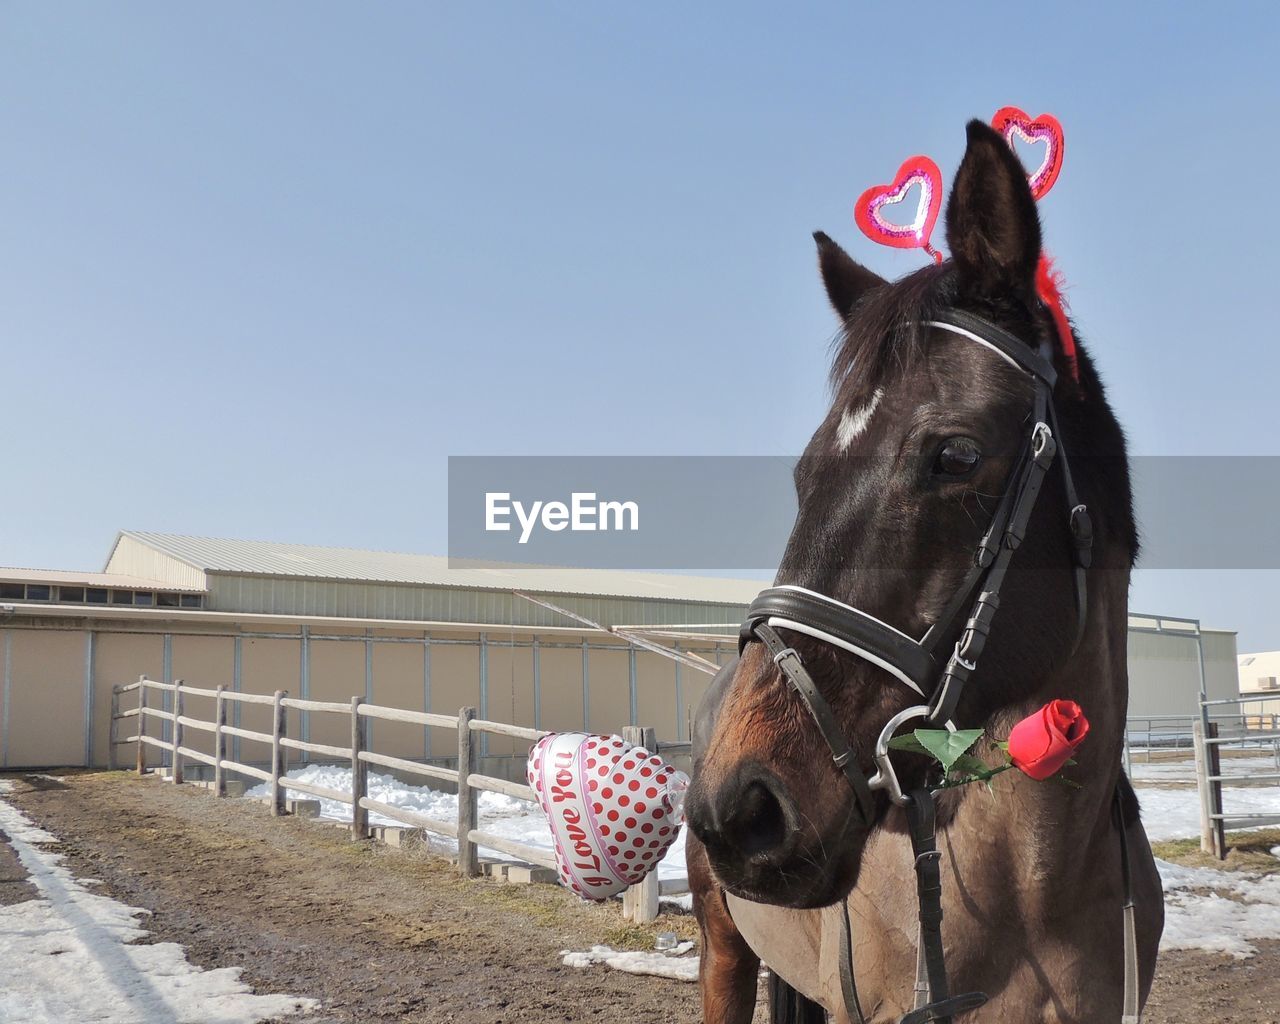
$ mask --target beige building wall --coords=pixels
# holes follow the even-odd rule
[[[81,631],[39,632],[14,629],[5,631],[4,661],[6,673],[7,721],[2,744],[6,763],[15,766],[73,765],[86,763],[86,688],[88,684],[88,633]]]
[[[425,711],[425,660],[426,644],[422,642],[402,643],[374,642],[372,650],[372,692],[369,700],[375,704],[417,711]],[[369,720],[369,738],[373,748],[380,752],[407,758],[421,758],[426,756],[426,729],[403,723]]]
[[[99,632],[95,633],[94,671],[93,764],[102,765],[108,762],[108,735],[112,686],[135,681],[142,675],[161,681],[165,676],[165,643],[163,635],[148,633]],[[120,722],[121,736],[136,734],[137,718]],[[136,755],[135,749],[122,746],[117,751],[122,761],[133,763]],[[147,749],[147,762],[153,766],[161,762],[159,750]],[[137,707],[137,693],[127,695],[124,708]],[[151,722],[149,735],[159,735],[159,722]]]
[[[627,646],[593,632],[515,633],[461,627],[416,631],[405,628],[366,629],[317,623],[306,630],[296,623],[202,622],[174,632],[171,620],[142,612],[130,618],[20,621],[0,629],[6,714],[0,722],[0,768],[107,765],[112,686],[136,681],[140,675],[163,682],[181,678],[190,687],[268,694],[281,689],[291,695],[346,704],[357,694],[385,706],[455,715],[460,707],[486,705],[490,719],[560,731],[584,728],[583,639],[588,641],[586,694],[591,731],[617,732],[632,719],[632,656]],[[655,654],[639,651],[635,655],[635,705],[637,724],[654,725],[663,740],[683,739],[684,723],[710,677]],[[457,756],[457,730],[370,720],[370,741],[373,750],[408,758]],[[350,715],[289,710],[288,736],[344,747],[350,742]],[[228,725],[269,734],[270,707],[228,701]],[[517,772],[525,744],[505,737],[488,736],[489,769]],[[262,765],[269,761],[269,745],[237,736],[227,740],[231,759]],[[186,693],[183,710],[188,718],[213,721],[214,698]],[[212,734],[189,726],[184,732],[183,745],[212,755]],[[171,711],[172,695],[148,690],[148,705]],[[170,724],[149,718],[147,735],[168,740]],[[117,764],[132,765],[135,745],[116,746]],[[148,747],[146,760],[153,766],[168,762],[168,752]],[[136,718],[120,722],[120,736],[136,733]],[[121,697],[121,710],[137,707],[136,693]],[[311,758],[299,751],[289,751],[291,767]],[[714,646],[695,648],[716,661]],[[726,641],[721,656],[727,657],[733,648]]]
[[[581,647],[541,646],[539,652],[541,713],[538,724],[544,729],[557,732],[580,731],[585,728],[583,716],[583,653]]]

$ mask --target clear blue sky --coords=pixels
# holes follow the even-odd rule
[[[810,230],[822,227],[887,275],[915,268],[919,258],[870,246],[851,223],[852,199],[915,151],[931,153],[950,177],[963,149],[964,121],[1010,103],[1060,116],[1069,142],[1062,178],[1042,207],[1047,242],[1071,281],[1070,299],[1139,453],[1280,454],[1274,407],[1280,360],[1272,307],[1276,286],[1280,17],[1274,4],[1152,5],[900,5],[880,24],[865,5],[332,4],[7,4],[0,7],[0,372],[6,433],[0,506],[0,564],[98,568],[118,527],[420,551],[445,550],[445,461],[448,454],[797,453],[824,412],[829,317],[814,268]],[[1280,646],[1280,572],[1155,573],[1137,583],[1134,605],[1241,629],[1241,650]]]

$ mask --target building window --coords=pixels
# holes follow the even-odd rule
[[[85,588],[81,587],[69,587],[63,586],[59,588],[59,600],[63,602],[79,603],[83,603],[85,599]]]
[[[202,595],[196,594],[183,594],[180,599],[182,608],[195,608],[197,609],[202,607]]]
[[[131,605],[133,602],[133,592],[125,590],[113,590],[110,603],[118,605]]]
[[[20,583],[0,583],[0,600],[23,600],[25,596],[25,585]]]
[[[108,601],[108,592],[106,588],[86,588],[85,595],[85,599],[86,603],[97,604],[106,604]]]
[[[172,593],[157,592],[156,597],[156,603],[158,607],[179,607],[179,595]]]
[[[26,590],[26,599],[29,601],[46,601],[50,600],[51,590],[50,585],[38,584],[28,584]]]
[[[142,606],[150,606],[154,604],[154,594],[151,592],[134,592],[134,604]]]

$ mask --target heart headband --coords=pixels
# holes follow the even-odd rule
[[[937,164],[927,156],[915,155],[903,162],[891,183],[873,186],[864,191],[855,204],[854,217],[861,230],[875,242],[898,248],[922,248],[940,264],[944,256],[930,245],[930,237],[941,208],[942,196],[942,178]],[[909,224],[899,225],[886,220],[882,212],[885,207],[903,202],[909,192],[918,185],[919,191],[915,216]]]
[[[1051,190],[1060,173],[1065,149],[1063,132],[1060,122],[1052,114],[1042,114],[1033,119],[1018,107],[1008,106],[999,110],[992,118],[991,125],[1013,149],[1016,138],[1028,144],[1044,143],[1045,151],[1039,167],[1028,176],[1033,196],[1038,202]]]
[[[931,245],[930,238],[941,208],[942,180],[937,164],[927,156],[915,155],[903,162],[891,183],[872,186],[864,191],[855,203],[854,218],[860,229],[875,242],[897,248],[921,248],[940,264],[944,255]],[[1006,106],[996,112],[990,123],[1017,155],[1016,139],[1032,145],[1044,143],[1044,152],[1039,166],[1028,174],[1028,182],[1033,198],[1038,202],[1052,189],[1060,173],[1065,152],[1064,132],[1057,118],[1045,112],[1034,118],[1018,107]],[[1078,368],[1075,342],[1062,293],[1063,281],[1047,255],[1042,254],[1036,273],[1036,292],[1050,312],[1072,377],[1078,381]],[[914,218],[908,224],[895,224],[884,217],[883,209],[903,202],[912,189],[919,187]]]
[[[864,191],[855,203],[854,218],[860,229],[875,242],[897,248],[921,248],[937,262],[941,263],[944,255],[931,245],[930,238],[941,209],[942,197],[942,178],[937,164],[927,156],[915,155],[903,162],[891,183],[872,186]],[[1007,105],[995,113],[990,124],[1013,149],[1016,138],[1031,144],[1044,143],[1045,149],[1041,165],[1027,176],[1034,199],[1039,201],[1052,189],[1061,170],[1065,147],[1061,124],[1052,114],[1043,114],[1033,118],[1017,107]],[[885,208],[902,203],[913,189],[919,187],[914,216],[908,224],[895,224],[884,217]]]

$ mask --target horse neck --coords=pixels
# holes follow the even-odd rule
[[[998,888],[1015,882],[1022,898],[1035,900],[1037,891],[1047,905],[1072,899],[1070,879],[1099,873],[1099,863],[1092,850],[1112,842],[1111,808],[1121,766],[1127,699],[1127,571],[1104,569],[1091,573],[1089,625],[1074,654],[1039,683],[1031,697],[996,714],[987,725],[989,737],[1006,737],[1012,726],[1050,700],[1066,696],[1079,702],[1090,722],[1090,734],[1062,775],[1073,786],[1055,778],[1039,783],[1012,769],[996,779],[994,798],[975,784],[955,792],[948,807],[940,808],[946,840],[957,849],[984,850],[1007,867],[1007,877],[993,880]]]

